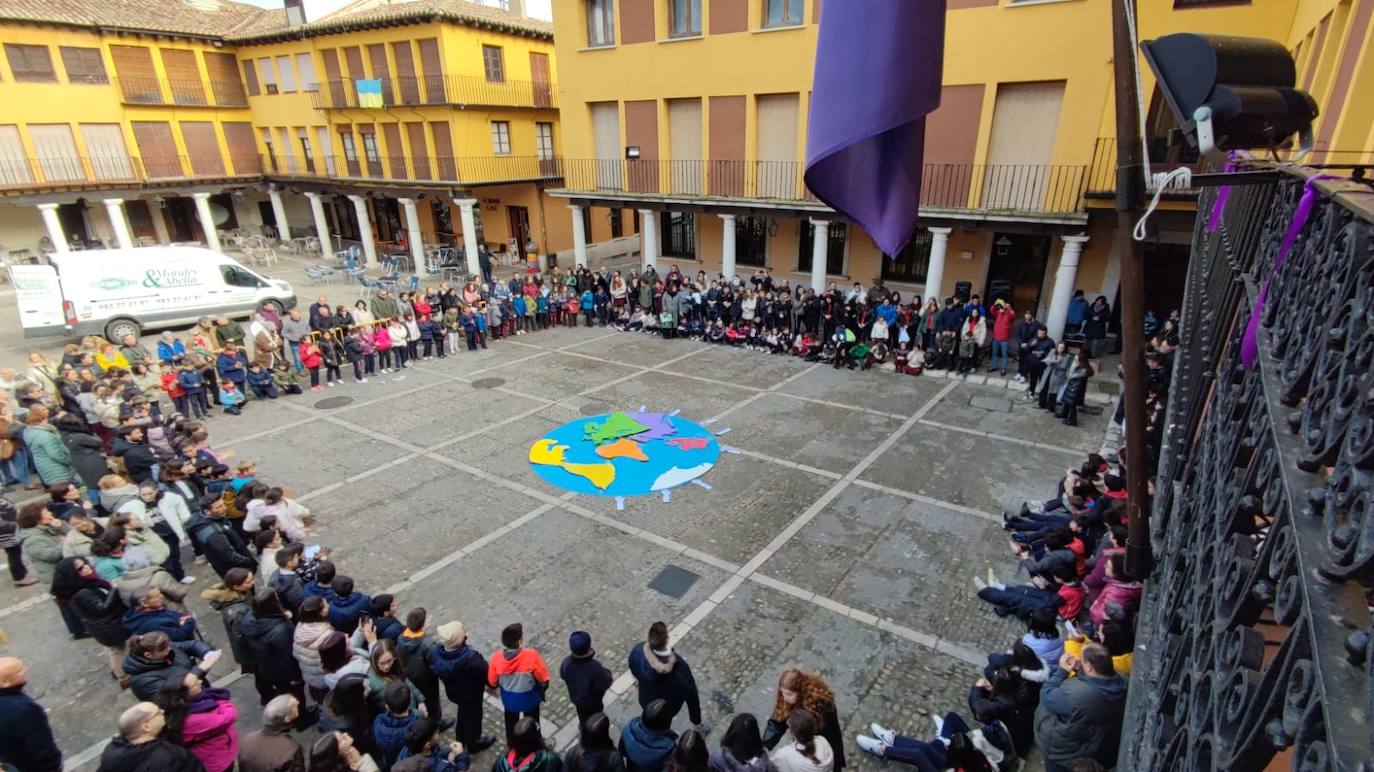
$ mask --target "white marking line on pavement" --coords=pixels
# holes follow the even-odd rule
[[[1005,442],[1072,455],[1085,457],[1089,451],[1033,441],[998,433],[984,431],[946,424],[929,420],[921,420],[920,424],[946,431],[952,431],[986,438],[1001,442]]]
[[[905,490],[865,480],[853,480],[853,485],[924,503],[981,518],[1000,525],[1002,521],[998,514],[986,512],[978,509],[946,501]]]

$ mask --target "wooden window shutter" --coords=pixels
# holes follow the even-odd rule
[[[213,124],[207,121],[183,121],[180,125],[184,143],[190,160],[193,173],[198,176],[223,176],[225,172],[223,160]]]
[[[110,45],[110,51],[124,102],[131,104],[162,104],[163,100],[151,54],[151,49],[141,46]]]
[[[239,175],[261,173],[262,167],[261,160],[251,123],[247,122],[223,122],[221,126],[224,134],[234,172]]]
[[[429,38],[417,41],[420,51],[421,67],[425,84],[425,94],[426,102],[430,104],[443,104],[445,100],[445,82],[437,39]]]
[[[395,105],[385,44],[369,44],[367,47],[373,78],[381,80],[381,85],[384,105]]]
[[[396,65],[396,81],[401,104],[410,105],[419,104],[420,100],[419,84],[416,77],[415,65],[410,41],[392,42],[392,50]]]

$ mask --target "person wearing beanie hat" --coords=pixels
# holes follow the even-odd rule
[[[590,716],[602,712],[604,696],[609,689],[614,679],[611,671],[596,659],[590,634],[579,630],[570,635],[569,645],[571,654],[562,661],[559,671],[568,688],[570,699],[576,709],[580,725]]]
[[[492,746],[497,738],[482,734],[483,695],[487,684],[488,664],[484,656],[467,642],[467,634],[461,621],[451,621],[437,627],[436,636],[439,645],[428,648],[429,667],[443,685],[448,699],[457,705],[458,714],[455,736],[471,754],[476,754]]]

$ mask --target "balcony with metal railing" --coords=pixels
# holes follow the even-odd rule
[[[247,107],[248,103],[243,86],[239,81],[186,79],[163,79],[148,77],[119,76],[112,79],[119,90],[122,102],[127,105],[162,105],[184,107]]]
[[[559,157],[515,156],[466,157],[397,155],[379,156],[305,156],[272,154],[261,159],[268,176],[391,183],[434,183],[449,186],[556,180],[562,177],[562,161]]]
[[[1092,164],[1089,169],[1086,196],[1090,198],[1108,198],[1114,195],[1116,188],[1117,141],[1113,136],[1096,139]],[[1186,167],[1193,173],[1208,171],[1210,166],[1205,159],[1197,159],[1195,153],[1191,155],[1183,154],[1177,146],[1171,146],[1162,141],[1152,141],[1151,146],[1151,176],[1167,172],[1180,167]],[[1196,198],[1201,188],[1191,187],[1187,188],[1171,188],[1169,194],[1177,197]],[[1156,190],[1151,181],[1146,187],[1151,194]]]
[[[819,201],[803,182],[804,164],[800,162],[750,161],[564,159],[566,189],[577,192],[727,199],[751,199],[815,204]],[[1087,170],[1084,166],[945,164],[925,164],[922,186],[921,207],[934,210],[989,210],[1041,214],[1067,214],[1080,212]]]
[[[428,75],[424,76],[396,76],[380,79],[380,94],[360,93],[358,84],[369,82],[356,79],[333,79],[313,85],[313,106],[317,109],[360,109],[431,105],[459,105],[553,109],[557,107],[556,87],[552,82],[510,80],[494,82],[478,76]]]
[[[256,154],[242,156],[230,154],[227,158],[213,155],[144,157],[119,156],[81,157],[67,156],[0,160],[0,191],[13,193],[18,192],[80,188],[84,186],[101,187],[133,186],[164,181],[252,178],[262,176],[262,163]]]

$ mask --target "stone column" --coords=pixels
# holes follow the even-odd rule
[[[824,291],[826,282],[826,272],[828,245],[828,221],[812,219],[813,235],[811,275],[811,286],[814,292],[818,295]]]
[[[1063,247],[1056,275],[1050,308],[1047,315],[1046,326],[1050,337],[1058,341],[1063,335],[1069,305],[1072,298],[1080,258],[1084,243],[1089,239],[1085,234],[1075,236],[1062,236]]]
[[[483,277],[479,257],[479,246],[476,232],[475,215],[475,208],[478,203],[476,199],[453,199],[460,208],[460,217],[464,243],[466,264],[469,275],[479,277],[479,281]]]
[[[64,253],[69,251],[69,242],[63,230],[58,212],[59,203],[42,203],[37,205],[49,238],[53,243],[54,251]]]
[[[587,242],[587,237],[583,215],[583,206],[574,204],[567,207],[572,211],[572,220],[574,244],[574,258],[576,267],[584,267],[588,265]]]
[[[719,214],[722,221],[722,246],[721,273],[727,280],[734,279],[736,271],[736,218],[734,214]]]
[[[641,249],[644,269],[657,264],[659,246],[657,230],[657,212],[653,210],[641,209],[639,212],[641,220]]]
[[[405,216],[410,249],[413,259],[417,274],[424,264],[425,258],[420,223],[415,200],[408,198],[398,198]]]
[[[378,261],[371,222],[365,197],[357,195],[349,195],[348,198],[353,202],[358,223],[364,254],[364,265],[374,264]]]
[[[192,194],[202,228],[205,233],[206,241],[209,248],[220,253],[222,250],[212,213],[209,206],[210,193],[201,192]]]
[[[165,210],[162,203],[157,201],[150,201],[149,208],[153,227],[157,239],[160,244],[164,246],[170,244],[171,240],[165,217]]]
[[[948,248],[948,240],[953,228],[943,227],[932,227],[928,229],[932,235],[931,249],[928,263],[927,276],[924,288],[927,302],[932,296],[936,299],[941,308],[943,308],[941,289],[945,264]]]
[[[322,201],[321,194],[313,192],[304,193],[310,202],[314,222],[321,248],[321,256],[328,256],[334,250]]]
[[[133,242],[127,221],[124,216],[123,205],[123,199],[115,198],[113,199],[104,199],[103,201],[111,227],[117,243],[120,248],[128,249],[133,247]]]
[[[291,238],[290,228],[286,217],[283,200],[280,191],[276,189],[269,189],[269,196],[272,208],[277,225],[278,236],[281,241],[289,241]]]

